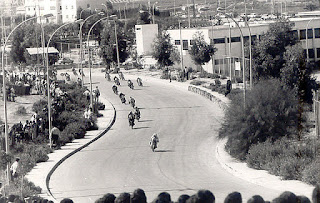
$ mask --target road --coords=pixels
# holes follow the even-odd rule
[[[266,200],[273,200],[281,192],[253,184],[233,176],[222,168],[215,158],[218,131],[223,118],[223,113],[218,105],[196,94],[178,89],[170,85],[164,85],[160,82],[144,81],[144,87],[138,87],[134,82],[136,90],[130,90],[125,83],[120,87],[120,91],[126,94],[126,97],[133,96],[136,100],[137,106],[141,108],[141,121],[136,123],[133,130],[129,127],[127,119],[128,112],[132,109],[130,105],[121,104],[119,97],[112,93],[111,87],[113,83],[105,81],[102,74],[93,78],[97,84],[103,96],[113,103],[116,109],[116,121],[110,131],[98,140],[74,155],[61,164],[53,174],[50,181],[49,186],[54,197],[58,200],[68,197],[79,203],[86,203],[93,202],[107,193],[112,193],[116,196],[122,192],[132,193],[136,188],[142,188],[146,193],[149,203],[161,192],[166,191],[170,193],[172,200],[176,201],[181,194],[193,194],[200,189],[209,189],[216,196],[216,202],[222,202],[229,192],[239,191],[245,200],[256,194],[263,196]],[[151,136],[154,132],[158,133],[160,141],[157,152],[152,152],[148,145]]]

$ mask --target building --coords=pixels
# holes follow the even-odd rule
[[[136,38],[136,45],[137,55],[140,56],[146,56],[147,58],[151,58],[147,56],[149,56],[151,55],[152,49],[152,45],[154,41],[158,34],[158,25],[156,24],[147,24],[143,25],[137,25],[135,26]],[[148,59],[144,61],[150,61],[150,59]]]
[[[218,49],[213,58],[213,59],[206,64],[202,66],[204,70],[210,73],[218,73],[224,75],[229,76],[231,71],[232,76],[237,75],[241,76],[241,68],[240,64],[242,57],[241,29],[245,42],[249,40],[249,30],[244,22],[239,22],[240,30],[235,23],[231,23],[219,26],[214,26],[199,28],[185,28],[181,29],[167,30],[170,35],[172,42],[182,54],[183,58],[183,66],[195,68],[197,67],[192,61],[188,51],[192,45],[193,35],[199,32],[204,36],[204,40],[208,43],[212,43]],[[308,55],[310,60],[320,61],[320,17],[314,17],[312,18],[293,18],[289,20],[293,23],[293,32],[297,34],[298,38],[305,49],[305,51]],[[259,39],[269,28],[269,24],[273,21],[261,21],[257,23],[249,23],[252,39],[252,40]],[[146,31],[148,27],[143,27],[146,25],[141,25],[141,29],[145,32],[139,32],[139,38],[144,40],[146,35],[149,35],[150,32]],[[139,43],[144,44],[150,40],[148,39],[143,42],[139,41],[137,35],[137,47]],[[249,59],[245,59],[245,66],[249,66]],[[306,40],[306,29],[308,25],[307,38]],[[140,52],[144,52],[142,45]],[[176,64],[177,68],[182,65]],[[306,51],[306,45],[308,50]]]
[[[48,21],[56,23],[62,23],[71,22],[77,19],[77,0],[25,0],[25,5],[24,3],[25,11],[25,15],[28,16],[37,16],[49,14],[53,14],[52,18],[48,19]]]

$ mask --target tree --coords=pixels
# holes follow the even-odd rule
[[[201,67],[203,65],[211,60],[211,56],[214,55],[214,54],[216,50],[214,47],[215,46],[210,45],[205,42],[203,34],[201,32],[197,32],[193,37],[193,43],[190,50],[189,49],[189,54],[190,54],[192,59],[195,63],[197,65]]]
[[[317,5],[313,3],[309,3],[309,5],[308,3],[304,9],[309,11],[313,11],[318,9],[318,6]]]
[[[104,59],[108,66],[112,63],[117,63],[117,52],[115,44],[116,44],[115,34],[113,25],[109,24],[104,27],[104,28],[102,32],[102,36],[100,44],[100,51],[99,55],[104,58]],[[128,39],[123,30],[120,26],[117,25],[117,37],[119,52],[119,58],[121,63],[125,62],[129,55],[128,42],[127,44]]]
[[[274,77],[279,78],[281,70],[285,61],[283,57],[287,46],[296,44],[298,39],[294,35],[292,31],[292,26],[289,21],[285,20],[281,20],[269,25],[269,30],[263,35],[261,40],[254,44],[252,48],[253,68],[254,77],[255,81],[259,81],[261,79],[266,78],[270,78]]]
[[[279,79],[270,79],[266,80],[263,80],[254,86],[252,90],[247,92],[246,99],[246,106],[244,110],[243,105],[243,101],[242,94],[238,94],[231,104],[226,113],[224,122],[220,131],[220,136],[224,136],[228,137],[227,147],[230,152],[230,154],[240,159],[245,159],[247,153],[251,145],[270,139],[274,141],[284,136],[295,135],[298,131],[297,127],[298,121],[298,100],[296,95],[292,89],[285,88]]]
[[[179,55],[177,49],[173,45],[171,42],[171,40],[170,35],[166,32],[161,32],[163,33],[159,33],[153,44],[153,50],[152,54],[153,58],[155,58],[160,67],[165,68],[163,67],[171,66],[176,62],[180,62],[178,57]]]
[[[292,46],[288,46],[284,55],[284,59],[285,61],[284,66],[281,70],[281,79],[289,88],[294,89],[300,100],[308,103],[312,103],[312,91],[315,90],[317,86],[314,78],[311,78],[311,74],[313,70],[313,64],[306,62],[303,51],[303,49],[300,44],[297,44]]]

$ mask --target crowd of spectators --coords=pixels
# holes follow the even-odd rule
[[[148,202],[157,203],[212,203],[216,202],[214,194],[208,190],[200,190],[191,196],[186,194],[181,194],[176,201],[172,201],[170,194],[167,192],[160,192],[154,200]],[[311,200],[305,196],[298,196],[291,192],[287,191],[283,192],[276,198],[271,201],[264,200],[260,195],[255,195],[248,199],[246,203],[268,203],[266,202],[277,203],[320,203],[320,187],[319,185],[314,188],[312,195],[312,200]],[[95,203],[148,203],[144,190],[139,188],[135,190],[131,194],[126,192],[121,193],[117,196],[111,193],[107,193],[100,198],[95,201]],[[0,203],[7,203],[11,202],[18,203],[23,203],[27,202],[34,203],[50,203],[54,201],[52,201],[38,197],[30,197],[23,200],[19,196],[11,195],[7,198],[0,196]],[[223,203],[242,203],[243,201],[241,193],[237,192],[232,192],[227,195],[224,199]],[[73,203],[74,201],[69,198],[65,198],[60,201],[60,203]]]

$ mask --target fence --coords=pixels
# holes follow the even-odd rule
[[[227,104],[220,100],[220,99],[213,95],[209,92],[207,92],[207,91],[197,87],[193,86],[189,85],[191,86],[188,86],[188,91],[190,91],[198,94],[205,97],[211,101],[217,103],[221,109],[225,111],[227,108]]]

